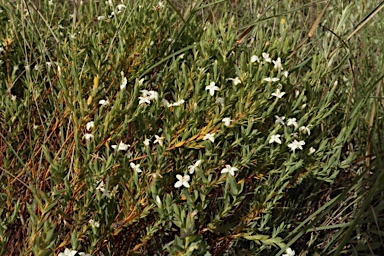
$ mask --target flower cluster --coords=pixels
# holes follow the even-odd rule
[[[179,187],[183,186],[187,188],[191,187],[190,186],[189,181],[190,181],[190,177],[189,175],[185,175],[183,176],[179,174],[177,174],[176,177],[178,180],[174,185],[175,188],[179,188]],[[200,165],[202,161],[203,160],[198,160],[192,165],[188,166],[189,174],[193,174],[195,171]]]
[[[159,96],[158,93],[158,92],[151,90],[152,91],[145,90],[141,90],[142,96],[139,97],[139,105],[144,103],[149,104],[151,103],[151,100],[155,100],[157,101]]]
[[[274,60],[270,56],[269,54],[264,52],[261,58],[255,55],[251,56],[250,62],[253,63],[267,64],[269,63],[274,65],[273,69],[283,76],[287,78],[289,73],[283,67],[282,62],[280,57]],[[304,134],[310,135],[310,126],[301,126],[299,129],[296,118],[289,118],[285,124],[285,116],[279,116],[275,115],[275,124],[283,126],[291,127],[295,130],[298,128],[299,132]],[[303,150],[303,146],[305,145],[305,140],[298,140],[298,134],[294,132],[290,135],[295,139],[292,141],[288,138],[291,142],[287,144],[287,145],[294,154],[298,150]],[[276,89],[271,95],[277,99],[281,99],[286,93],[282,89],[283,85],[279,82]],[[282,144],[282,135],[273,133],[269,137],[268,143],[271,144],[275,143],[278,144]],[[265,82],[272,83],[276,83],[280,81],[281,77],[267,77],[262,79]],[[316,151],[312,146],[308,154],[312,154]]]
[[[294,141],[288,144],[288,147],[295,153],[296,149],[303,150],[303,146],[305,145],[305,141],[301,140],[299,141],[295,139]],[[280,138],[282,136],[279,134],[274,134],[270,136],[269,143],[270,144],[274,143],[281,144],[282,142]],[[297,118],[289,118],[287,121],[286,125],[289,126],[293,126],[295,130],[298,126],[296,119]],[[280,117],[280,116],[275,115],[276,121],[275,119],[275,124],[278,125],[285,125],[285,116]],[[300,126],[299,131],[307,134],[310,135],[310,130],[309,126]],[[315,152],[314,148],[312,146],[308,154],[311,154]],[[294,133],[291,135],[296,138],[298,134]]]
[[[91,227],[95,228],[99,228],[100,227],[100,223],[92,219],[91,219],[88,221],[91,226]]]
[[[191,179],[192,178],[188,175],[185,175],[183,176],[179,174],[177,174],[176,177],[178,181],[175,183],[174,187],[177,188],[184,186],[184,187],[189,188],[190,186],[189,182]],[[226,164],[224,168],[221,170],[221,174],[225,174],[228,173],[233,176],[235,175],[235,171],[238,171],[238,168],[234,167],[233,167],[230,165]],[[195,164],[188,166],[189,174],[191,174],[192,175],[202,162],[202,160],[197,160],[195,163]]]
[[[251,56],[251,58],[250,62],[253,63],[257,62],[258,63],[264,64],[273,63],[274,65],[274,70],[276,70],[280,73],[281,72],[283,73],[281,74],[287,78],[289,73],[287,72],[289,71],[284,71],[284,69],[282,65],[281,59],[279,56],[276,60],[272,60],[272,59],[268,53],[263,52],[262,55],[262,61],[261,62],[259,57],[255,55]],[[279,83],[275,92],[270,95],[276,97],[276,99],[281,99],[286,93],[283,91],[281,91],[282,85]],[[276,77],[267,77],[262,80],[269,83],[274,83],[280,81],[280,78]]]

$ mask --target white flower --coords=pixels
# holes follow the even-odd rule
[[[214,135],[215,133],[212,134],[208,133],[204,136],[203,140],[207,140],[208,138],[213,144],[214,140]]]
[[[151,90],[152,91],[148,91],[148,95],[150,100],[151,100],[155,99],[157,102],[158,98],[158,92]]]
[[[144,143],[145,146],[149,146],[150,144],[150,139],[148,139],[146,138],[143,143]]]
[[[238,168],[234,167],[232,167],[229,165],[225,165],[225,169],[224,167],[221,171],[222,174],[228,173],[232,175],[233,176],[236,174],[233,172],[238,171]]]
[[[99,104],[105,106],[111,105],[109,104],[111,103],[107,100],[102,99],[102,100],[99,101]]]
[[[314,153],[316,151],[315,148],[311,147],[309,150],[308,156],[309,155],[310,155]]]
[[[103,192],[105,189],[105,185],[103,180],[101,180],[98,184],[97,188],[95,189],[98,190],[99,190]]]
[[[156,140],[155,138],[154,144],[159,143],[160,146],[163,146],[163,143],[164,137],[161,137],[157,135],[155,135]]]
[[[64,251],[64,252],[59,253],[58,256],[74,256],[78,253],[76,252],[78,251],[70,249],[66,248]]]
[[[112,148],[118,151],[125,151],[131,146],[128,144],[126,144],[121,141],[120,141],[119,145],[112,145]]]
[[[281,135],[277,134],[276,135],[272,135],[269,141],[269,144],[276,142],[276,143],[281,144],[281,140],[280,139]]]
[[[145,90],[140,90],[141,94],[142,92],[143,97],[148,97],[150,95],[148,90],[143,89]]]
[[[113,5],[113,4],[112,0],[108,0],[104,2],[106,3],[106,4],[112,7]]]
[[[85,133],[83,137],[87,140],[90,140],[94,138],[94,135],[89,133]]]
[[[159,1],[158,3],[158,7],[161,8],[165,7],[164,6],[164,5],[163,1]]]
[[[86,129],[87,131],[91,130],[94,126],[94,121],[91,121],[86,124]]]
[[[270,64],[271,60],[271,59],[268,53],[263,52],[262,54],[262,58],[263,57],[265,62],[269,62]]]
[[[89,222],[89,224],[93,227],[99,228],[100,227],[100,223],[96,221],[95,221],[92,219],[91,219],[87,222]]]
[[[283,70],[283,68],[281,63],[281,59],[279,56],[276,61],[272,61],[274,64],[274,69]]]
[[[192,165],[188,166],[189,172],[191,174],[193,174],[195,170],[200,164],[202,161],[203,160],[197,160],[194,165]]]
[[[16,95],[11,95],[11,99],[12,101],[16,101]]]
[[[108,17],[109,18],[113,18],[115,16],[115,12],[111,12],[110,16],[109,14]]]
[[[168,107],[177,106],[179,106],[185,103],[186,102],[182,99],[183,100],[180,100],[174,103],[171,104],[167,103],[169,104]]]
[[[300,149],[300,150],[304,149],[301,147],[306,144],[305,143],[304,141],[300,141],[294,140],[292,143],[288,144],[288,146],[294,153],[296,149]]]
[[[279,124],[284,125],[285,116],[280,117],[276,115],[275,116],[276,119],[275,124],[278,124],[281,123]]]
[[[116,6],[117,12],[117,14],[121,13],[123,10],[124,8],[125,10],[126,6],[122,4],[120,4]]]
[[[140,86],[143,85],[143,84],[145,80],[145,78],[143,78],[139,80],[138,83]],[[151,44],[153,42],[152,40]]]
[[[296,121],[296,118],[289,118],[287,121],[287,126],[294,126],[296,129],[298,125]]]
[[[151,176],[155,179],[162,178],[164,177],[160,174],[158,173],[157,173],[151,173],[146,175]]]
[[[162,99],[162,104],[166,107],[171,107],[171,105],[168,100],[164,99]]]
[[[262,79],[267,82],[276,82],[280,80],[279,78],[274,78],[269,77]]]
[[[107,191],[105,188],[105,186],[103,179],[101,182],[100,181],[96,189],[97,190],[99,190],[104,194],[101,196],[105,197],[103,196],[110,198],[111,198],[111,195],[108,189]]]
[[[131,161],[130,165],[133,170],[139,173],[143,172],[142,171],[139,167],[140,167],[140,164],[137,164],[137,165],[132,162]]]
[[[222,121],[224,124],[224,125],[228,127],[230,124],[232,120],[228,117],[224,118],[223,117]]]
[[[99,21],[104,20],[107,18],[104,16],[98,16],[97,19]]]
[[[49,7],[50,6],[54,5],[53,1],[51,0],[48,2]]]
[[[289,73],[288,71],[284,71],[283,74],[286,78],[288,77]]]
[[[129,150],[128,150],[126,154],[127,157],[130,158],[133,156],[133,152]]]
[[[61,67],[59,66],[57,66],[57,71],[59,76],[61,76]]]
[[[237,76],[236,78],[232,79],[234,78],[230,78],[227,80],[232,80],[235,85],[237,85],[241,83],[241,81]]]
[[[258,57],[259,56],[254,55],[252,56],[251,57],[251,63],[258,62],[259,64],[260,61]]]
[[[281,92],[280,89],[276,89],[276,92],[272,93],[271,95],[276,97],[277,98],[281,99],[285,94],[285,92]]]
[[[183,99],[178,101],[172,104],[175,106],[179,106],[185,103],[185,102]]]
[[[286,250],[286,254],[281,255],[283,256],[294,256],[295,255],[295,251],[290,248],[287,248]]]
[[[147,102],[154,99],[157,100],[158,100],[158,92],[151,90],[152,91],[145,90],[141,90],[142,94],[142,97],[139,97],[140,100],[141,98],[143,102]]]
[[[120,86],[120,90],[124,90],[126,87],[127,83],[127,79],[128,78],[124,77],[121,85]]]
[[[309,135],[310,135],[310,131],[309,126],[301,126],[299,129],[299,131],[303,131],[307,133]]]
[[[215,104],[221,104],[219,105],[224,106],[224,98],[220,98],[220,97],[216,99]]]
[[[205,90],[209,90],[210,95],[213,96],[214,96],[216,90],[217,92],[219,89],[220,88],[215,85],[215,82],[210,82],[210,85],[208,86],[206,86]]]
[[[148,97],[139,97],[139,105],[143,103],[151,104],[149,103],[151,103]]]
[[[91,254],[87,254],[83,252],[79,252],[79,255],[82,256],[93,256]]]
[[[189,180],[190,182],[190,176],[188,175],[182,176],[179,174],[177,174],[176,177],[178,180],[175,184],[174,186],[175,188],[179,188],[179,187],[183,186],[187,188],[191,187],[190,186],[188,182]]]
[[[161,200],[159,196],[156,196],[156,202],[159,207],[163,206],[162,205],[162,204]]]

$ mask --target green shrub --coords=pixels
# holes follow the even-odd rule
[[[14,254],[53,255],[70,248],[96,255],[138,254],[143,255],[280,255],[290,246],[294,249],[319,253],[324,247],[308,249],[302,240],[293,245],[296,227],[308,223],[308,218],[334,203],[321,190],[332,191],[342,169],[350,168],[356,159],[356,153],[346,154],[345,146],[353,136],[359,116],[347,114],[349,95],[342,87],[350,87],[343,73],[348,60],[337,54],[330,60],[323,51],[313,51],[309,57],[294,53],[303,37],[299,31],[293,32],[282,18],[258,19],[248,39],[239,40],[239,17],[228,13],[233,4],[219,2],[193,5],[191,10],[175,2],[133,1],[120,5],[106,1],[85,1],[77,6],[70,2],[42,1],[39,5],[3,4],[0,20],[3,27],[0,77],[2,150],[1,198],[5,206],[0,212],[0,255]],[[335,198],[342,200],[343,192],[334,192]],[[267,10],[269,17],[275,15],[274,10]]]

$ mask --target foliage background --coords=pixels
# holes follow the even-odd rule
[[[326,7],[325,1],[166,1],[162,4],[156,1],[125,1],[120,14],[117,5],[122,3],[90,0],[76,3],[72,1],[2,1],[0,8],[1,39],[0,68],[1,168],[0,255],[53,255],[70,248],[96,255],[282,255],[289,245],[299,255],[383,255],[382,153],[382,113],[383,46],[381,42],[383,2],[362,0],[352,3],[332,2]],[[271,65],[250,62],[252,54],[260,57],[264,51],[274,60],[280,57],[289,75],[287,79]],[[191,176],[190,188],[174,189],[176,174],[188,174],[188,167],[200,158],[202,163]],[[276,115],[297,118],[299,126],[311,126],[311,134],[305,134],[292,127],[275,124]],[[144,89],[157,91],[160,99],[148,105],[138,105],[138,98]],[[281,100],[271,97],[277,86],[262,80],[266,77],[279,77],[285,95]],[[306,142],[304,150],[293,152],[286,146],[296,138]],[[240,169],[234,177],[220,173],[227,163]],[[213,80],[221,89],[211,97],[204,88]],[[86,124],[94,120],[93,140],[85,140]],[[114,151],[111,146],[122,141],[130,145],[129,151]],[[162,105],[163,98],[173,103],[184,98],[186,104],[169,108]],[[268,143],[272,134],[282,134],[282,145]],[[132,170],[129,163],[141,164],[142,174]],[[208,133],[215,133],[215,143],[202,139]],[[98,187],[102,180],[110,194],[110,199]],[[164,137],[164,145],[153,144],[156,135]],[[227,128],[222,122],[223,117],[231,117],[233,123]],[[97,104],[102,98],[110,101],[109,107]],[[125,90],[119,90],[125,76],[128,82]],[[242,81],[238,86],[228,79],[236,77]],[[224,106],[214,103],[218,97],[224,98]],[[91,226],[89,220],[100,222],[100,228]],[[148,148],[142,143],[147,137],[152,143]],[[314,154],[308,155],[310,147],[317,149]]]

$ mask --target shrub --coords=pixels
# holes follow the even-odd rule
[[[217,4],[196,5],[190,10],[171,2],[135,1],[118,4],[111,1],[85,1],[77,6],[67,2],[45,1],[39,5],[3,4],[1,23],[5,29],[2,33],[1,102],[2,157],[1,196],[5,206],[1,211],[0,240],[1,253],[47,255],[60,252],[70,254],[69,248],[98,255],[140,254],[145,255],[259,255],[292,254],[288,249],[298,226],[315,213],[328,206],[329,192],[343,169],[350,168],[357,154],[346,154],[345,147],[353,135],[358,116],[348,116],[345,111],[349,94],[340,88],[347,85],[340,74],[326,75],[337,65],[344,67],[345,60],[338,56],[330,61],[320,51],[303,60],[293,54],[303,36],[298,32],[292,33],[282,19],[257,23],[248,41],[235,31],[241,21],[227,13],[231,4]],[[205,23],[200,22],[205,10],[210,13]],[[303,249],[305,241],[295,247]],[[341,192],[334,197],[341,198]]]

